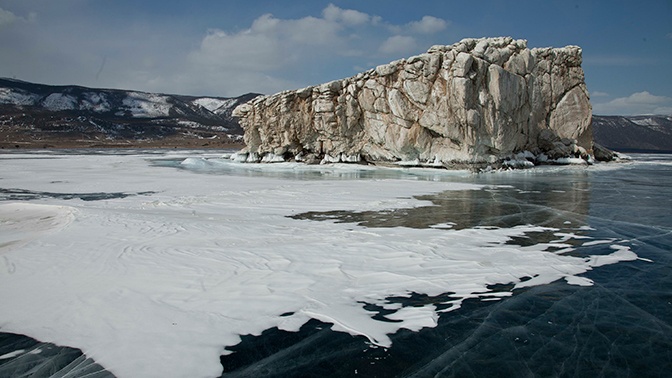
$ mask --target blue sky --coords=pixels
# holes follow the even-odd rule
[[[0,76],[50,84],[66,84],[197,95],[236,96],[249,92],[272,93],[347,77],[380,64],[421,53],[436,44],[451,44],[468,37],[505,36],[528,40],[528,47],[579,45],[583,50],[583,66],[595,114],[672,114],[672,0],[610,1],[493,1],[385,0],[354,1],[170,0],[0,0]]]

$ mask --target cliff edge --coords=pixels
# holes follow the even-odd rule
[[[395,61],[349,78],[315,86],[259,97],[237,107],[233,113],[244,130],[245,149],[238,156],[239,160],[253,162],[294,160],[311,162],[416,161],[420,165],[445,165],[455,163],[492,163],[512,158],[516,154],[538,162],[568,157],[581,157],[589,161],[592,151],[591,106],[582,68],[581,48],[575,46],[527,49],[527,41],[500,37],[496,38],[465,39],[455,44],[433,46],[424,54]]]

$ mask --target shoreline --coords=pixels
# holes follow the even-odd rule
[[[215,140],[161,140],[139,141],[128,141],[122,142],[118,141],[82,140],[55,141],[51,140],[38,140],[34,141],[0,142],[0,150],[27,150],[70,149],[241,149],[245,147],[244,143],[223,142]]]

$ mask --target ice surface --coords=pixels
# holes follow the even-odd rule
[[[221,162],[209,156],[199,157],[188,153],[178,169],[149,162],[165,157],[150,155],[0,155],[1,186],[47,192],[153,192],[149,195],[86,202],[53,198],[0,205],[0,237],[10,242],[21,241],[20,248],[4,243],[0,248],[0,327],[5,331],[26,334],[44,341],[77,347],[119,377],[172,376],[216,376],[222,372],[218,357],[241,340],[241,335],[259,335],[270,327],[295,331],[312,318],[332,324],[334,330],[365,337],[374,345],[390,347],[390,335],[404,329],[415,331],[436,326],[439,314],[457,310],[470,298],[489,300],[511,296],[511,291],[494,291],[494,286],[531,287],[563,280],[572,285],[592,285],[591,280],[581,276],[592,269],[638,258],[626,241],[616,238],[594,239],[581,233],[582,210],[570,207],[580,202],[569,201],[566,210],[575,231],[530,223],[507,227],[454,227],[450,220],[429,221],[428,227],[367,227],[353,223],[289,218],[300,213],[339,211],[377,212],[430,206],[429,195],[471,192],[489,195],[508,188],[474,183],[450,173],[400,174],[391,179],[387,170],[373,175],[374,168],[354,165],[301,166],[293,164],[255,165]],[[434,303],[412,306],[390,298],[407,298],[417,294],[436,296],[451,292],[440,310]],[[295,173],[339,174],[338,180],[299,180],[282,175]],[[607,247],[608,251],[593,255],[573,254],[584,242],[591,248]],[[537,233],[547,239],[523,245],[512,241]],[[377,306],[388,311],[382,320],[367,305]],[[225,169],[226,175],[210,174],[218,167]],[[257,174],[259,170],[269,170],[280,175]]]

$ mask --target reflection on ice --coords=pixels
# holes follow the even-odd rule
[[[416,196],[418,200],[430,202],[432,205],[377,211],[351,211],[335,210],[323,212],[309,212],[292,215],[293,219],[332,220],[337,222],[356,223],[361,226],[369,227],[451,228],[456,230],[477,227],[511,227],[531,224],[559,228],[563,228],[569,225],[575,228],[585,224],[589,202],[589,191],[584,188],[576,188],[568,194],[564,192],[525,192],[509,187],[493,187],[480,190],[447,191],[436,194]]]
[[[179,158],[171,159],[153,160],[154,164],[162,166],[171,166],[200,173],[257,177],[261,176],[296,180],[335,179],[347,180],[370,179],[397,179],[401,178],[415,180],[440,180],[449,177],[464,177],[471,174],[467,171],[454,170],[456,171],[420,168],[392,168],[369,165],[340,163],[320,165],[307,165],[303,163],[288,162],[268,164],[257,164],[243,163],[221,158],[195,158],[191,157],[184,159]]]
[[[221,373],[220,353],[225,367],[254,376],[257,367],[273,367],[276,376],[302,374],[298,368],[313,369],[325,358],[345,360],[339,374],[366,373],[365,364],[370,375],[387,375],[393,371],[369,362],[384,361],[390,369],[410,369],[420,376],[448,372],[447,365],[469,371],[454,356],[467,356],[476,361],[491,361],[477,352],[530,345],[547,350],[554,337],[569,341],[572,337],[548,326],[538,341],[526,327],[507,328],[509,318],[523,324],[531,318],[508,309],[528,306],[532,319],[571,324],[574,320],[550,318],[546,311],[572,296],[602,290],[611,272],[658,263],[638,260],[631,242],[605,226],[605,214],[594,212],[603,197],[595,197],[594,179],[585,170],[481,175],[458,173],[333,166],[304,168],[288,165],[242,167],[208,158],[121,155],[63,156],[58,161],[13,157],[0,167],[4,186],[51,193],[72,192],[81,185],[86,193],[151,192],[146,195],[86,202],[52,197],[0,206],[0,232],[6,236],[9,224],[25,233],[21,248],[0,247],[0,326],[4,332],[24,333],[41,340],[77,347],[117,376],[215,376]],[[28,226],[15,226],[12,210],[39,211],[29,222],[39,222],[43,213],[62,207],[72,209],[73,221],[40,234]],[[279,356],[258,363],[236,355],[260,345],[252,335],[287,336],[295,342],[277,341]],[[311,361],[292,358],[307,348],[325,352]],[[557,373],[543,365],[537,372]],[[303,180],[317,171],[316,180]],[[571,313],[571,305],[561,309]]]

